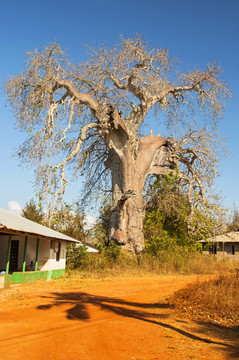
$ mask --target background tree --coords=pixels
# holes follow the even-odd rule
[[[147,244],[147,249],[155,254],[159,251],[177,246],[185,246],[190,249],[198,249],[197,241],[214,235],[223,230],[224,230],[226,221],[222,209],[215,205],[209,208],[202,203],[196,208],[192,218],[191,216],[190,205],[187,197],[180,187],[180,183],[172,173],[166,176],[159,176],[149,185],[146,196],[146,213],[144,223],[144,231]],[[189,234],[187,225],[189,216],[191,219],[193,231]]]
[[[225,83],[220,77],[221,69],[215,64],[208,65],[204,70],[195,69],[184,74],[179,67],[176,59],[169,57],[167,49],[151,48],[139,35],[135,39],[121,39],[120,43],[111,49],[101,46],[98,50],[89,48],[89,60],[79,65],[72,64],[58,44],[52,44],[43,49],[28,53],[27,70],[11,78],[6,85],[6,92],[20,129],[27,131],[29,136],[18,152],[21,159],[37,165],[36,182],[41,184],[41,193],[45,196],[53,193],[49,206],[54,206],[54,201],[61,202],[67,183],[67,165],[76,177],[87,169],[87,176],[90,180],[87,187],[89,191],[110,173],[112,196],[110,227],[110,237],[130,251],[141,252],[144,248],[143,223],[144,214],[143,189],[149,174],[166,175],[175,171],[187,194],[191,213],[204,194],[203,185],[211,185],[215,172],[217,157],[215,133],[212,127],[222,115],[226,99],[230,93]],[[188,118],[193,126],[196,112],[205,118],[203,128],[189,129],[183,137],[175,139],[156,136],[142,136],[143,125],[149,115],[162,120],[170,127],[179,122],[186,124]],[[208,130],[204,125],[207,119]]]
[[[99,215],[98,219],[94,225],[90,232],[90,236],[99,244],[107,245],[109,239],[110,229],[110,222],[111,208],[109,199],[105,198],[99,210]]]
[[[187,198],[180,190],[177,183],[176,177],[172,173],[166,176],[159,176],[149,185],[146,197],[146,212],[144,226],[144,232],[148,243],[155,241],[161,242],[161,247],[170,245],[169,242],[175,242],[179,245],[184,245],[188,243],[187,220],[190,213],[190,207]]]
[[[234,208],[232,212],[231,221],[229,222],[228,229],[230,231],[239,231],[239,212],[238,208],[234,205]]]
[[[21,214],[23,217],[40,224],[44,224],[44,221],[45,215],[41,207],[40,208],[32,198],[29,202],[26,202],[25,206],[22,210],[22,212]]]
[[[50,227],[53,229],[73,238],[79,240],[84,241],[85,237],[84,224],[84,219],[85,217],[83,213],[82,213],[78,204],[74,205],[65,205],[59,210],[52,211]]]

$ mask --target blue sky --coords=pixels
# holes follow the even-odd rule
[[[25,52],[40,46],[44,46],[54,41],[59,42],[63,48],[68,50],[69,57],[75,62],[80,62],[88,58],[84,44],[97,46],[104,41],[110,46],[119,41],[120,33],[125,37],[134,37],[136,33],[140,33],[153,47],[158,45],[169,50],[170,55],[179,56],[185,68],[191,69],[195,66],[199,68],[214,60],[219,63],[224,70],[223,75],[234,95],[225,113],[225,117],[219,122],[219,129],[222,136],[228,138],[228,149],[231,153],[231,158],[223,161],[220,167],[221,176],[215,182],[217,192],[221,194],[225,207],[233,207],[234,202],[239,208],[239,156],[238,145],[239,123],[238,119],[239,103],[238,87],[239,81],[239,1],[235,0],[184,0],[178,1],[146,0],[92,0],[84,1],[71,0],[70,2],[50,0],[38,2],[26,0],[1,1],[0,25],[1,29],[0,34],[1,53],[0,60],[0,82],[5,81],[7,76],[16,74],[24,69]],[[16,205],[24,206],[27,201],[34,197],[35,191],[32,184],[33,180],[33,168],[21,168],[17,160],[11,156],[24,139],[23,135],[14,128],[14,119],[9,108],[5,107],[6,99],[0,91],[0,118],[1,130],[0,153],[0,207],[6,209],[12,208]],[[66,202],[72,202],[78,199],[80,190],[80,183],[74,183],[66,194]]]

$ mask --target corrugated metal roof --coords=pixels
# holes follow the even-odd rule
[[[232,242],[239,242],[239,232],[229,232],[231,233],[221,234],[223,235],[218,235],[214,237],[204,240],[198,241],[202,243],[208,242],[206,243],[213,242],[225,242],[223,243]]]
[[[33,234],[37,236],[41,236],[51,238],[68,241],[73,242],[82,243],[77,240],[56,231],[39,224],[27,219],[20,216],[15,215],[5,210],[0,209],[0,233],[6,231],[6,230],[11,231],[17,231],[29,234]]]

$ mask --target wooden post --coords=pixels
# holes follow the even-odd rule
[[[7,257],[6,270],[6,274],[9,274],[10,258],[11,252],[11,239],[12,235],[10,234],[9,233],[8,246],[8,252]]]
[[[36,254],[35,265],[35,271],[37,271],[38,265],[38,259],[39,245],[39,238],[37,238]]]
[[[28,236],[25,237],[24,253],[23,261],[22,272],[25,272],[26,264],[26,258],[27,246]]]

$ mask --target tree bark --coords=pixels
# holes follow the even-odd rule
[[[161,166],[167,163],[165,148],[166,140],[159,137],[149,136],[134,141],[130,138],[120,146],[119,141],[117,143],[117,147],[112,146],[110,153],[110,162],[107,164],[111,170],[112,178],[112,206],[110,226],[110,239],[123,246],[126,250],[138,253],[144,250],[144,236],[143,231],[144,209],[143,190],[147,176],[151,173],[151,169],[157,165]]]

